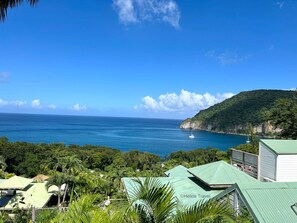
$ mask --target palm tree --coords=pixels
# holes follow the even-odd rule
[[[76,223],[117,223],[122,222],[120,223],[128,222],[124,220],[124,210],[100,209],[95,203],[97,198],[93,195],[83,195],[79,200],[72,202],[69,206],[68,210],[65,212],[60,212],[59,215],[54,218],[50,223],[61,223],[59,222]]]
[[[57,206],[60,207],[61,201],[61,188],[62,186],[65,182],[65,176],[64,174],[59,172],[55,172],[49,179],[47,183],[46,184],[47,189],[49,189],[49,187],[53,186],[57,186],[58,188],[57,196],[58,198]],[[64,192],[65,194],[65,191]]]
[[[3,156],[0,156],[0,170],[4,171],[5,170],[7,166],[5,162],[5,160]]]
[[[223,222],[234,222],[233,217],[234,213],[227,203],[222,203],[214,200],[202,201],[198,202],[194,205],[180,210],[178,208],[178,203],[174,194],[174,191],[169,184],[165,185],[160,183],[159,179],[153,178],[147,178],[143,181],[138,178],[133,180],[136,184],[131,197],[131,204],[132,208],[135,208],[141,223],[165,223],[169,222],[178,223],[191,223],[214,222],[218,223]]]
[[[24,2],[24,0],[1,0],[0,3],[0,21],[4,21],[7,15],[7,9],[9,8],[13,8],[18,6]],[[27,0],[28,3],[33,6],[34,5],[39,1],[37,0]]]
[[[186,208],[183,210],[178,210],[173,222],[176,223],[186,223],[190,222],[192,223],[213,222],[219,223],[222,222],[234,222],[234,213],[232,209],[225,203],[212,200],[205,201],[201,200],[194,205]]]
[[[132,180],[137,184],[132,193],[131,200],[131,204],[135,209],[138,215],[140,222],[149,223],[164,223],[173,217],[174,212],[177,205],[177,200],[174,195],[174,190],[168,184],[164,185],[156,178],[147,178],[143,181],[138,178]]]
[[[85,169],[83,165],[82,161],[75,156],[68,156],[66,157],[60,158],[58,163],[57,164],[56,168],[61,168],[61,170],[65,177],[66,182],[65,189],[63,197],[62,203],[64,203],[66,198],[67,192],[70,186],[70,183],[74,184],[75,182],[75,178],[79,173]]]

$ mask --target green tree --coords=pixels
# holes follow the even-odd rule
[[[168,221],[173,217],[174,211],[177,205],[177,200],[174,195],[174,191],[169,185],[165,185],[161,184],[159,180],[155,178],[147,178],[143,181],[138,178],[132,180],[138,185],[135,187],[131,197],[131,204],[135,209],[138,215],[140,222],[149,223],[163,223]]]
[[[4,171],[5,170],[7,166],[5,162],[5,160],[3,156],[0,156],[0,170]]]
[[[131,197],[131,204],[132,208],[135,208],[137,214],[140,222],[147,223],[165,223],[169,222],[178,223],[195,223],[202,222],[206,223],[214,222],[218,223],[225,222],[233,222],[234,212],[227,203],[221,203],[215,200],[201,201],[192,206],[181,209],[179,209],[178,202],[170,185],[163,185],[155,178],[147,178],[143,181],[139,179],[133,179],[136,184]]]
[[[20,5],[25,1],[23,0],[1,0],[0,3],[0,21],[4,21],[7,15],[7,12],[8,8],[12,8],[16,7]],[[27,0],[28,3],[33,6],[34,5],[39,1],[37,0]]]
[[[85,195],[76,201],[72,202],[69,206],[68,210],[65,212],[61,212],[50,222],[53,223],[99,223],[97,222],[104,223],[124,223],[124,208],[123,211],[119,209],[115,210],[108,208],[107,209],[99,208],[96,204],[96,196],[92,195]]]
[[[57,186],[58,190],[57,193],[58,203],[57,201],[57,206],[60,207],[61,201],[62,192],[61,189],[62,186],[65,182],[65,176],[64,174],[59,172],[55,172],[48,180],[48,182],[46,184],[47,189],[49,189],[49,187],[53,186]],[[65,194],[65,191],[64,192]]]
[[[270,111],[268,116],[268,120],[276,127],[282,129],[280,136],[284,138],[288,138],[297,139],[297,98],[296,96],[292,99],[283,99],[277,100],[274,106]]]
[[[202,199],[201,201],[196,203],[195,205],[188,207],[183,210],[179,210],[176,215],[173,222],[178,223],[207,223],[214,222],[218,223],[223,222],[234,222],[234,213],[232,209],[225,203],[221,203],[217,201],[213,200],[203,201]]]

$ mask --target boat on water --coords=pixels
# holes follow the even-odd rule
[[[250,137],[248,135],[246,142],[246,144],[250,144]]]
[[[191,139],[195,138],[195,137],[192,132],[191,135],[188,137]]]

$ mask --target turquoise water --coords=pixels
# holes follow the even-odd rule
[[[10,141],[22,141],[44,143],[51,143],[62,142],[66,144],[77,144],[81,145],[88,144],[107,146],[125,151],[135,149],[149,152],[164,156],[172,152],[179,150],[190,150],[198,148],[214,147],[223,150],[240,144],[245,143],[246,138],[242,136],[211,133],[203,131],[193,131],[194,139],[189,139],[190,131],[178,129],[182,120],[155,119],[133,118],[99,117],[73,116],[49,115],[8,114],[0,114],[0,136],[4,136],[8,137]]]

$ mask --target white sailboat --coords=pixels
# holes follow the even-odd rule
[[[247,145],[248,144],[250,143],[250,139],[249,134],[246,141]]]
[[[192,132],[191,135],[188,137],[191,139],[195,138],[195,137]]]

